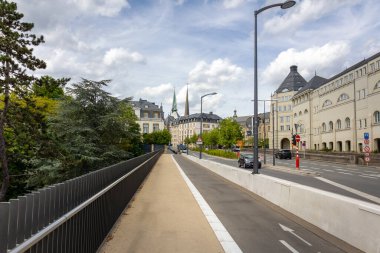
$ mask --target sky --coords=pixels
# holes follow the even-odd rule
[[[78,82],[83,78],[97,81],[112,79],[106,90],[120,99],[132,96],[134,100],[143,99],[163,105],[165,116],[170,114],[174,89],[176,93],[179,114],[184,115],[186,88],[189,93],[190,114],[200,112],[201,95],[213,92],[218,94],[203,98],[203,112],[212,112],[224,118],[232,116],[235,109],[239,117],[253,114],[254,30],[254,11],[281,1],[266,0],[14,0],[18,5],[18,11],[24,14],[23,21],[35,23],[32,33],[45,36],[45,43],[35,48],[34,54],[47,63],[47,69],[35,71],[36,76],[49,75],[55,78],[71,77],[70,84]],[[299,72],[308,82],[315,74],[327,78],[380,51],[380,6],[377,0],[298,0],[294,7],[284,10],[278,7],[266,10],[258,15],[258,99],[268,99],[286,77],[291,65],[297,65]],[[258,110],[262,113],[264,104],[260,102]]]

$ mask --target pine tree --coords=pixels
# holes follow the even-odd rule
[[[8,112],[11,102],[10,97],[11,93],[19,97],[23,97],[30,87],[33,79],[28,70],[34,71],[34,70],[47,67],[45,62],[33,56],[33,47],[37,46],[45,41],[42,36],[39,37],[33,34],[29,33],[33,28],[34,24],[20,21],[25,16],[21,13],[17,12],[17,4],[13,2],[9,2],[4,0],[0,0],[0,91],[1,95],[0,120],[0,155],[2,174],[2,182],[0,192],[0,201],[4,200],[10,183],[8,167],[7,150],[7,143],[5,135],[5,130],[8,123]]]

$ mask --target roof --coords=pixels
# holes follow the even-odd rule
[[[297,70],[297,66],[293,65],[290,68],[290,72],[288,75],[281,84],[279,88],[276,91],[276,93],[279,93],[291,91],[297,91],[301,88],[305,86],[307,83],[305,79],[299,74]]]
[[[211,113],[203,113],[203,119],[218,120],[222,120],[222,118],[215,114]],[[194,113],[196,114],[192,114],[188,116],[182,116],[178,119],[180,120],[193,119],[197,120],[198,118],[200,121],[201,117],[201,114],[199,113]]]
[[[138,101],[130,101],[130,102],[134,108],[135,107],[150,111],[156,111],[160,112],[162,111],[162,107],[160,107],[153,102],[150,102],[146,100],[144,100],[140,98]]]
[[[295,94],[295,96],[307,90],[313,90],[318,88],[324,84],[328,81],[328,79],[321,77],[317,75],[315,75],[310,81]]]

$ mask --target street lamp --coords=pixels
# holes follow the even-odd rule
[[[274,4],[266,6],[258,10],[254,11],[255,24],[254,43],[254,55],[255,53],[254,61],[254,126],[255,124],[254,133],[254,148],[253,152],[254,156],[253,167],[253,174],[258,174],[258,158],[257,160],[258,154],[258,130],[257,126],[258,118],[258,86],[257,63],[257,15],[262,12],[268,9],[275,7],[281,7],[282,9],[286,9],[291,7],[295,5],[296,3],[295,1],[289,0],[282,3]]]
[[[201,119],[200,134],[200,138],[202,142],[202,144],[200,144],[199,160],[200,159],[202,159],[202,152],[203,144],[202,135],[203,119],[203,115],[202,108],[203,98],[207,96],[216,95],[217,93],[215,92],[211,92],[213,93],[204,94],[206,95],[201,96]]]

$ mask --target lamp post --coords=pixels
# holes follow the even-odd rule
[[[202,142],[202,144],[200,144],[199,160],[200,159],[202,159],[202,152],[203,144],[202,135],[203,119],[203,115],[202,108],[203,98],[207,96],[216,95],[217,93],[215,92],[211,92],[213,93],[204,94],[206,95],[201,96],[201,117],[200,134],[200,138]]]
[[[254,133],[254,148],[253,152],[254,156],[253,167],[253,174],[258,174],[258,159],[257,161],[258,153],[258,130],[257,126],[258,116],[258,86],[257,63],[257,15],[262,12],[268,9],[275,7],[281,7],[282,9],[286,9],[291,7],[295,5],[296,3],[295,1],[291,0],[284,1],[286,2],[275,4],[269,5],[262,8],[254,11],[255,26],[254,39],[254,55],[255,53],[254,62],[254,126],[255,124]]]

